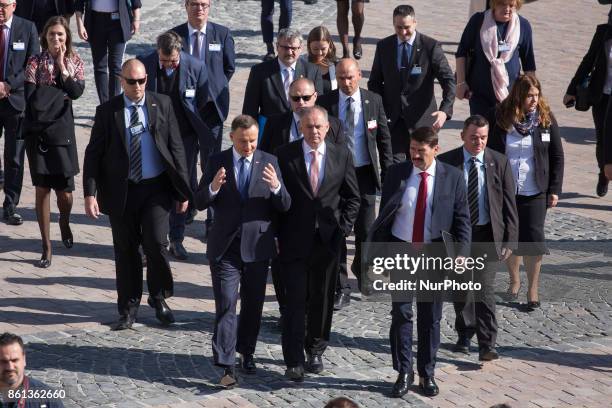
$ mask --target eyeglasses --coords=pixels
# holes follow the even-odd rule
[[[301,100],[305,101],[303,102],[308,102],[314,95],[314,93],[310,95],[304,95],[298,96],[300,95],[294,96],[296,95],[290,95],[291,100],[295,102],[299,102]]]
[[[143,85],[146,83],[147,77],[138,79],[130,78],[123,77],[127,84],[131,85],[135,85],[137,82],[139,85]]]
[[[293,47],[295,46],[290,46],[278,44],[278,47],[284,49],[288,51],[294,51],[294,52],[298,51],[301,47],[301,45],[299,46]]]
[[[6,4],[0,3],[0,9],[4,10],[15,4],[16,3],[12,3]]]
[[[204,10],[206,10],[210,8],[210,6],[209,4],[201,3],[189,3],[189,7],[193,8],[191,9],[196,9],[201,8]]]

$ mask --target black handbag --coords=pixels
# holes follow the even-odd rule
[[[576,86],[575,109],[579,111],[588,111],[592,105],[589,94],[589,87],[591,80],[591,74],[589,74],[583,81]]]

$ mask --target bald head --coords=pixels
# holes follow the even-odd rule
[[[340,90],[346,95],[351,96],[359,89],[359,82],[361,78],[361,72],[358,64],[356,60],[349,58],[342,58],[336,67],[336,76]]]
[[[315,86],[313,81],[307,78],[299,78],[291,83],[289,90],[289,99],[292,111],[298,114],[305,108],[314,106],[317,98],[317,94],[315,90]]]
[[[121,77],[121,83],[125,96],[133,102],[138,102],[143,98],[145,90],[147,77],[146,70],[142,62],[136,59],[127,59],[122,66]]]

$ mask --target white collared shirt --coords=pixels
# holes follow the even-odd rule
[[[413,166],[412,172],[407,181],[406,188],[402,197],[401,206],[396,212],[391,232],[396,237],[407,242],[412,242],[413,228],[419,188],[421,180],[421,170]],[[431,242],[432,230],[431,232],[433,195],[435,183],[436,165],[437,161],[434,159],[429,168],[425,170],[429,175],[427,178],[427,187],[426,210],[424,229],[424,243]]]
[[[603,93],[608,95],[612,94],[612,39],[610,39],[605,43],[605,47],[607,58],[607,75],[606,80],[604,86]]]
[[[281,60],[277,58],[278,63],[280,68],[282,81],[284,85],[285,84],[286,76],[289,75],[289,84],[291,84],[295,79],[295,75],[296,67],[298,59],[292,64],[289,66],[285,65]],[[289,99],[289,90],[288,87],[285,91],[287,100]],[[288,72],[287,71],[288,68],[290,68]]]
[[[326,145],[324,141],[317,147],[316,151],[318,155],[318,167],[319,171],[318,182],[318,189],[321,185],[322,181],[324,177],[325,162],[326,156]],[[310,171],[312,156],[310,152],[315,150],[307,144],[305,140],[302,141],[302,146],[304,154],[304,158],[308,175],[310,175]]]
[[[539,194],[540,190],[537,186],[535,174],[535,160],[533,146],[533,139],[532,135],[523,136],[513,127],[511,132],[506,135],[506,148],[505,153],[509,161],[516,186],[516,194],[528,196]]]
[[[365,126],[365,121],[363,115],[361,93],[359,89],[354,94],[350,96],[353,100],[353,109],[355,113],[353,122],[354,130],[354,135],[345,135],[352,140],[353,147],[351,150],[353,154],[354,163],[355,167],[359,167],[367,165],[371,163],[367,146],[367,142]],[[346,113],[348,105],[347,99],[350,97],[339,90],[339,105],[338,109],[339,117],[342,123],[345,123]]]
[[[193,48],[195,44],[193,39],[196,32],[199,31],[201,39],[200,44],[200,48],[199,52],[200,60],[205,60],[205,56],[206,52],[205,46],[206,24],[204,24],[203,29],[199,30],[195,28],[188,22],[188,29],[189,37],[188,35],[189,43],[188,45],[189,49],[189,54],[193,56]]]
[[[400,69],[402,65],[402,60],[401,62],[404,41],[400,39],[400,38],[396,36],[397,42],[397,61],[396,61],[398,69]],[[411,45],[412,49],[412,54],[414,54],[414,43],[416,36],[416,30],[406,42]],[[413,56],[409,56],[410,60]]]
[[[298,114],[294,112],[293,113],[291,126],[290,133],[290,138],[289,142],[292,142],[299,139],[303,138],[303,134],[300,132],[298,124],[300,120],[300,118]]]

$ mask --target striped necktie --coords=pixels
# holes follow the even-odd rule
[[[140,182],[142,178],[142,165],[141,142],[141,136],[142,132],[135,134],[130,134],[130,180],[136,183]],[[138,106],[134,104],[131,108],[129,129],[133,129],[139,122]]]
[[[479,202],[478,179],[478,172],[476,162],[476,157],[472,157],[470,161],[468,172],[468,201],[470,214],[471,226],[477,225],[479,219]]]

